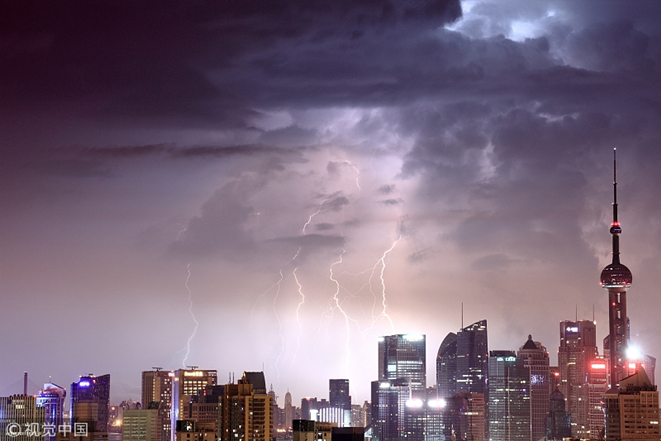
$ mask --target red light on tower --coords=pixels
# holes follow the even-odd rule
[[[606,370],[606,364],[604,363],[592,363],[590,367],[594,370]]]

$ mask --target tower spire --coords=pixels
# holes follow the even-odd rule
[[[613,153],[613,203],[612,207],[613,213],[613,222],[612,220],[610,231],[612,235],[612,264],[620,264],[619,253],[619,235],[622,230],[618,218],[617,189],[617,177],[616,148],[614,148]]]

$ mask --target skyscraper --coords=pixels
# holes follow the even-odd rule
[[[97,377],[91,374],[80,377],[79,381],[71,384],[71,403],[70,401],[71,423],[80,422],[88,423],[89,432],[107,432],[108,427],[109,409],[110,381],[110,375],[108,374]]]
[[[626,351],[628,343],[626,300],[627,289],[632,285],[632,273],[627,267],[620,263],[619,236],[622,231],[618,218],[616,160],[616,151],[614,150],[613,199],[613,218],[610,229],[612,237],[612,262],[603,269],[600,278],[601,285],[608,290],[609,296],[609,382],[612,388],[616,388],[620,380],[626,376]]]
[[[438,350],[436,362],[436,371],[437,391],[438,397],[448,398],[454,395],[457,390],[456,384],[457,368],[457,334],[451,332],[445,337]]]
[[[26,395],[15,395],[7,397],[0,397],[0,439],[4,440],[21,441],[30,441],[41,438],[41,436],[44,432],[45,416],[45,408],[37,405],[35,396]]]
[[[378,341],[378,369],[379,380],[385,381],[399,379],[405,379],[408,383],[413,396],[424,397],[426,386],[426,336],[413,334],[401,334],[395,335],[380,337]]]
[[[340,408],[344,410],[351,410],[351,397],[349,394],[349,379],[329,379],[329,401],[331,407],[336,407]]]
[[[566,412],[565,399],[561,391],[557,387],[550,396],[549,412],[547,420],[547,428],[546,439],[550,441],[560,441],[571,437],[571,427],[570,423],[571,419],[570,413]]]
[[[228,384],[224,386],[224,394],[220,399],[220,416],[219,439],[223,441],[245,440],[258,441],[267,441],[271,439],[273,427],[272,402],[272,397],[266,393],[265,380],[263,372],[245,372],[237,384]]]
[[[527,341],[518,351],[518,357],[523,360],[524,366],[529,369],[530,379],[530,408],[532,437],[533,441],[536,441],[544,437],[546,433],[546,422],[549,410],[550,389],[549,384],[549,354],[545,347],[538,342],[533,341],[530,334]]]
[[[45,416],[45,424],[51,425],[53,427],[59,427],[63,422],[63,416],[66,394],[66,390],[62,387],[52,383],[46,383],[43,388],[38,394],[36,400],[36,406],[44,408]],[[51,434],[45,434],[44,441],[52,441],[55,439],[55,435]]]
[[[190,403],[192,398],[196,396],[208,386],[216,386],[217,370],[180,369],[173,372],[172,389],[171,410],[170,414],[171,428],[171,441],[176,441],[176,434],[177,420],[183,419],[184,413],[184,405]],[[264,394],[266,393],[264,388]]]
[[[596,342],[596,326],[593,321],[585,320],[578,321],[560,321],[560,345],[558,351],[558,360],[560,375],[560,390],[567,401],[567,408],[571,415],[572,436],[582,438],[588,438],[590,429],[588,420],[589,408],[588,386],[586,381],[589,369],[590,362],[596,358],[598,353]]]
[[[530,396],[530,379],[529,368],[524,364],[524,360],[517,357],[514,351],[490,351],[488,373],[489,377],[488,388],[488,402],[489,438],[494,441],[531,441]]]
[[[457,336],[457,357],[456,364],[457,368],[456,381],[456,392],[462,392],[481,393],[486,395],[487,391],[488,361],[489,354],[487,336],[487,320],[482,320],[461,329]]]
[[[156,441],[169,440],[171,436],[171,417],[170,413],[172,401],[172,380],[175,374],[171,371],[165,371],[155,367],[153,371],[142,371],[141,395],[142,405],[143,409],[157,409],[158,431],[158,437]]]

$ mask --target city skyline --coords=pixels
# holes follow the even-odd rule
[[[506,1],[328,2],[313,0],[273,6],[259,0],[251,10],[232,0],[216,6],[165,1],[154,11],[148,5],[104,1],[36,7],[8,3],[0,6],[0,185],[0,270],[1,390],[8,396],[27,370],[33,383],[67,386],[86,374],[112,374],[111,402],[140,398],[140,374],[155,365],[171,371],[188,365],[217,370],[220,384],[233,372],[263,371],[281,399],[289,389],[296,404],[304,396],[326,397],[329,378],[348,378],[354,404],[370,399],[370,382],[377,379],[377,337],[398,334],[426,334],[427,387],[435,381],[435,354],[447,334],[484,319],[489,323],[489,350],[517,350],[531,335],[550,351],[551,365],[557,365],[558,322],[595,319],[597,348],[608,332],[608,294],[599,285],[599,271],[611,262],[612,150],[618,148],[618,196],[622,259],[637,279],[628,294],[626,315],[631,321],[631,341],[647,354],[661,357],[661,301],[655,281],[661,270],[661,174],[661,30],[661,5],[655,1],[621,2]]]

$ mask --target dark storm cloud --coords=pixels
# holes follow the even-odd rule
[[[236,0],[212,3],[201,1],[187,2],[167,1],[156,4],[128,1],[3,3],[0,12],[0,82],[3,106],[32,103],[79,102],[93,114],[112,114],[124,117],[171,116],[205,118],[228,125],[234,124],[253,113],[245,105],[245,90],[236,90],[228,79],[242,71],[231,67],[251,65],[251,69],[273,70],[244,55],[279,48],[280,42],[307,42],[320,47],[329,40],[348,46],[359,44],[364,34],[398,25],[432,28],[454,20],[462,14],[458,0],[429,0],[393,2],[387,0],[341,1],[272,2],[267,0],[248,2]],[[211,82],[206,74],[208,70],[220,71],[224,80]],[[249,89],[264,89],[253,82]]]
[[[327,231],[335,228],[333,224],[327,223],[319,223],[314,226],[317,231]]]
[[[377,191],[380,193],[385,194],[387,194],[386,195],[391,193],[395,190],[395,186],[393,185],[384,185],[380,187],[379,187]]]
[[[394,206],[399,205],[403,203],[403,201],[400,197],[400,199],[388,199],[379,201],[379,203],[385,205],[390,206]]]

